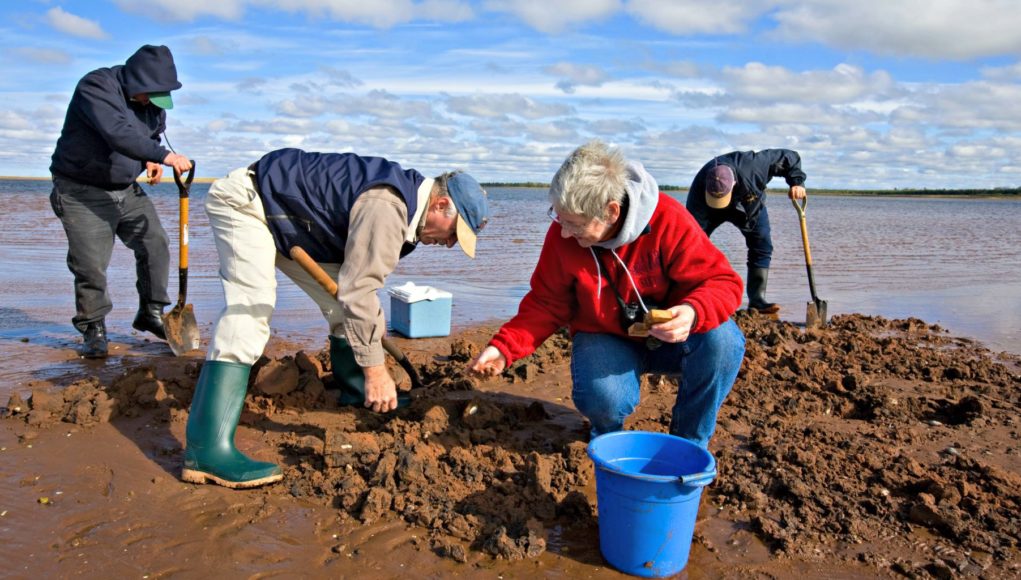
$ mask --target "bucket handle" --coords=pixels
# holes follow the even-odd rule
[[[708,485],[717,475],[717,472],[714,468],[713,470],[699,473],[678,476],[678,480],[680,484],[701,487]]]

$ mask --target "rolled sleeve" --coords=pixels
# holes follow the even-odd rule
[[[384,353],[381,341],[386,332],[386,323],[377,293],[383,286],[386,278],[396,267],[409,225],[407,205],[395,190],[384,187],[369,190],[363,193],[352,207],[345,251],[345,258],[338,275],[338,299],[344,315],[344,333],[353,350],[356,362],[363,367],[384,365]]]

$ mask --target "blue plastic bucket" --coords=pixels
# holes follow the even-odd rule
[[[708,451],[685,439],[668,434],[637,431],[622,431],[602,435],[592,440],[586,450],[595,464],[600,543],[602,555],[613,567],[627,574],[645,577],[664,577],[680,572],[687,563],[702,490],[716,475],[715,459]]]

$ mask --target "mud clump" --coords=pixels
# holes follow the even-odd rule
[[[1018,445],[1021,415],[1021,358],[995,354],[917,319],[895,320],[859,315],[835,316],[826,328],[811,330],[741,312],[736,317],[747,338],[745,361],[721,413],[711,448],[718,460],[719,476],[704,494],[703,507],[753,533],[778,558],[831,562],[842,560],[907,577],[1017,577],[1021,542],[1021,449]],[[481,351],[487,331],[459,335],[415,360],[426,387],[412,391],[412,405],[388,415],[337,405],[327,351],[260,360],[253,371],[242,424],[262,430],[266,441],[283,455],[285,482],[266,490],[333,507],[341,520],[357,527],[401,520],[427,530],[426,546],[440,556],[467,563],[483,558],[529,559],[544,553],[554,532],[596,529],[592,465],[585,452],[588,427],[569,403],[570,337],[560,332],[500,376],[484,380],[465,374],[466,363]],[[65,421],[86,425],[154,411],[168,421],[184,421],[201,362],[170,359],[152,367],[133,368],[106,386],[87,378],[56,392],[39,390],[25,400],[14,394],[3,415],[39,426]],[[626,428],[661,432],[667,430],[676,394],[676,378],[654,376],[643,383],[642,401]],[[517,395],[523,385],[550,393],[545,401]],[[695,542],[710,542],[698,533]]]
[[[905,575],[929,576],[946,567],[961,575],[1006,575],[1021,546],[1021,479],[1018,475],[1017,421],[1021,383],[1015,372],[972,343],[946,337],[940,328],[916,320],[894,321],[856,315],[834,317],[829,329],[811,336],[787,324],[762,325],[749,318],[740,320],[750,341],[743,371],[720,415],[720,426],[713,444],[720,465],[721,477],[709,490],[710,499],[750,522],[757,535],[778,555],[812,557],[829,555],[876,564],[873,551],[880,542],[890,554],[882,561]],[[930,534],[928,543],[920,540],[918,529]],[[994,560],[1002,567],[990,569]]]

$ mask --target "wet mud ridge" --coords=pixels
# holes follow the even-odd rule
[[[1017,577],[1021,537],[1021,385],[1019,357],[994,353],[917,319],[893,320],[859,315],[837,316],[826,329],[812,331],[740,312],[737,318],[748,339],[745,363],[721,414],[711,449],[719,461],[720,477],[706,490],[701,517],[726,520],[764,544],[774,559],[853,563],[887,574],[915,577]],[[365,526],[401,520],[429,531],[420,548],[463,563],[491,557],[512,560],[536,558],[569,531],[597,528],[592,466],[585,452],[588,428],[570,404],[569,339],[561,333],[499,377],[482,382],[464,373],[465,364],[483,347],[491,329],[477,329],[435,344],[431,352],[410,352],[428,387],[412,392],[413,404],[388,416],[336,405],[327,351],[264,359],[255,367],[241,423],[264,432],[265,445],[277,448],[286,479],[264,492],[333,507],[342,521]],[[15,394],[3,412],[9,420],[26,422],[31,429],[48,429],[62,421],[86,425],[146,414],[183,425],[201,361],[167,358],[154,365],[135,367],[112,380],[84,379],[60,390],[39,388],[24,400]],[[643,384],[643,399],[627,428],[666,431],[676,388],[671,378],[655,377]],[[730,549],[696,527],[696,542],[716,554]]]

